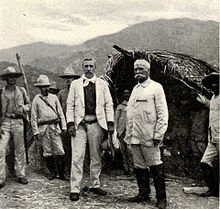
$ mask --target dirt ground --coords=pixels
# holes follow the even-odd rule
[[[156,209],[155,191],[153,185],[152,178],[151,181],[151,194],[152,204],[146,204],[128,203],[126,199],[136,194],[137,190],[136,181],[134,177],[130,177],[123,175],[116,175],[116,173],[108,175],[104,173],[101,178],[102,182],[102,188],[108,191],[108,195],[105,197],[100,197],[92,195],[80,196],[80,200],[76,202],[71,202],[69,199],[70,186],[68,181],[63,181],[56,179],[49,182],[46,177],[41,174],[38,174],[29,169],[28,173],[29,185],[22,185],[17,183],[14,178],[10,177],[7,179],[6,186],[0,190],[0,209],[12,209],[16,208],[23,209],[67,209],[96,209],[100,208],[109,209]],[[168,209],[217,209],[219,206],[219,199],[214,197],[205,198],[192,194],[183,194],[183,187],[195,185],[194,180],[177,177],[170,175],[166,177]],[[88,177],[84,177],[83,186],[88,181]]]

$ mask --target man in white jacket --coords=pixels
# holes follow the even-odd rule
[[[109,131],[111,135],[114,131],[114,115],[112,98],[111,97],[108,86],[105,81],[99,78],[98,79],[94,73],[95,67],[95,60],[92,58],[85,58],[83,61],[82,66],[84,73],[81,78],[72,82],[70,88],[67,100],[67,110],[66,114],[68,131],[71,136],[72,150],[71,180],[70,182],[71,186],[70,200],[75,201],[79,199],[80,186],[83,174],[83,164],[87,140],[88,140],[90,157],[90,179],[89,192],[99,195],[107,195],[107,192],[100,189],[100,181],[99,177],[101,172],[101,152],[100,145],[103,139],[104,130]]]
[[[160,209],[166,209],[166,198],[164,174],[163,162],[161,160],[161,155],[159,147],[162,141],[168,125],[168,110],[165,96],[163,88],[160,84],[150,79],[149,75],[150,73],[150,63],[143,59],[139,59],[134,64],[134,73],[138,83],[134,88],[129,99],[127,107],[127,124],[126,131],[127,129],[126,139],[127,143],[131,144],[132,154],[133,154],[136,176],[139,189],[139,194],[136,196],[129,199],[129,201],[134,202],[148,201],[149,199],[150,188],[149,181],[149,173],[148,168],[149,166],[153,177],[156,191],[157,205]]]
[[[55,155],[57,159],[57,168],[60,180],[66,180],[64,173],[64,154],[65,154],[62,143],[61,136],[61,128],[64,133],[66,130],[66,121],[59,101],[56,95],[49,93],[49,87],[51,84],[48,77],[45,75],[40,75],[37,81],[38,82],[33,85],[39,88],[40,93],[35,96],[32,104],[31,113],[31,123],[33,132],[35,139],[42,142],[43,151],[43,155],[45,159],[47,167],[51,174],[48,177],[49,180],[53,180],[57,175],[56,168]]]

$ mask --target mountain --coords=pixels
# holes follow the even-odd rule
[[[186,54],[190,55],[203,60],[211,64],[215,64],[219,63],[218,56],[219,58],[219,23],[214,21],[203,21],[184,18],[179,19],[161,19],[154,21],[148,21],[130,26],[116,33],[102,36],[89,40],[78,46],[55,45],[51,45],[40,42],[18,47],[2,50],[0,50],[0,59],[5,61],[10,58],[6,56],[14,57],[17,52],[21,53],[22,57],[22,62],[27,63],[32,66],[41,68],[51,72],[60,73],[62,72],[64,68],[71,64],[77,72],[81,72],[81,61],[84,56],[93,56],[97,59],[98,73],[99,75],[104,67],[108,55],[113,51],[112,46],[116,44],[126,49],[135,49],[142,50],[140,49],[152,50],[157,49]]]
[[[214,21],[203,21],[184,18],[180,19],[172,19],[170,20],[162,19],[155,21],[149,21],[138,24],[128,27],[121,31],[117,33],[109,35],[98,37],[94,39],[88,41],[84,43],[84,47],[91,48],[93,47],[98,48],[111,48],[114,44],[130,49],[145,49],[152,50],[156,49],[163,50],[191,55],[209,62],[214,62],[218,61],[219,53],[219,23]]]
[[[57,54],[61,55],[64,53],[68,53],[75,47],[73,46],[61,45],[57,45],[49,44],[42,42],[35,42],[35,43],[23,45],[11,48],[5,49],[0,50],[0,61],[5,61],[14,62],[16,61],[15,56],[16,52],[17,53],[22,57],[22,63],[26,64],[36,59],[38,59],[46,57],[53,57],[59,55]]]

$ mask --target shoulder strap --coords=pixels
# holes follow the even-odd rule
[[[39,95],[40,99],[44,101],[46,105],[50,107],[56,114],[59,118],[58,112],[54,109],[52,105],[40,95],[40,97]]]

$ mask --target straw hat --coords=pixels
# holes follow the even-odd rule
[[[17,72],[14,67],[9,67],[11,66],[8,67],[4,70],[2,74],[0,74],[0,76],[2,79],[3,80],[7,79],[5,78],[11,78],[9,77],[13,78],[17,78],[22,76],[22,73],[21,72]]]
[[[56,82],[52,82],[50,88],[49,86],[50,89],[59,90],[57,86]]]
[[[42,87],[51,86],[51,82],[50,84],[48,76],[44,75],[40,75],[38,79],[37,78],[37,83],[34,84],[34,86],[38,87]]]
[[[58,87],[57,86],[56,82],[52,82],[51,87],[50,85],[49,90],[52,94],[53,93],[57,94],[59,91]]]
[[[75,79],[80,78],[80,75],[76,74],[72,67],[71,66],[67,66],[69,67],[65,68],[64,73],[61,75],[59,76],[62,78],[77,78]]]
[[[219,84],[219,76],[220,74],[216,72],[214,72],[208,75],[204,78],[203,78],[202,82],[203,86],[209,89],[213,88],[212,87],[212,84],[215,83],[215,84]]]

